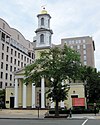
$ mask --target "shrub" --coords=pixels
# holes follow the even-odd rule
[[[73,109],[72,112],[72,114],[83,114],[94,113],[94,109]],[[65,109],[61,110],[60,108],[59,110],[59,114],[69,114],[69,110]],[[49,114],[55,114],[55,110],[53,109],[49,111]],[[96,113],[99,113],[99,110],[97,109]]]

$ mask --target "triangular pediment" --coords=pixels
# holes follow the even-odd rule
[[[24,72],[25,67],[23,68],[22,68],[14,72],[15,77],[17,75],[24,75],[25,70]]]

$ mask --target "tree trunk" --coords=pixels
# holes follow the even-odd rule
[[[55,112],[55,115],[56,117],[59,116],[59,112],[58,105],[58,100],[56,100]]]

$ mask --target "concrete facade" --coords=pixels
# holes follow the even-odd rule
[[[83,36],[85,37],[80,37],[66,38],[61,39],[61,46],[63,46],[65,44],[69,47],[75,50],[80,53],[80,56],[82,64],[85,65],[93,67],[95,67],[94,54],[95,49],[95,45],[93,40],[92,37],[88,36]]]
[[[21,68],[22,68],[28,64],[32,63],[33,62],[35,57],[33,48],[33,44],[29,41],[25,39],[23,35],[17,30],[13,28],[10,27],[4,20],[0,18],[0,87],[1,89],[5,89],[5,87],[10,86],[14,86],[14,76],[13,72],[19,70]]]

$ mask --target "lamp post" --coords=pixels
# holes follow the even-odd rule
[[[85,91],[86,103],[86,110],[88,107],[88,103],[87,105],[88,101],[88,95],[89,97],[87,87],[87,81],[85,79],[84,86]]]
[[[37,107],[38,113],[38,117],[39,119],[39,115],[40,103],[40,97],[39,99],[40,89],[39,92],[37,94]]]
[[[38,113],[38,119],[39,117],[39,105],[37,105]]]

